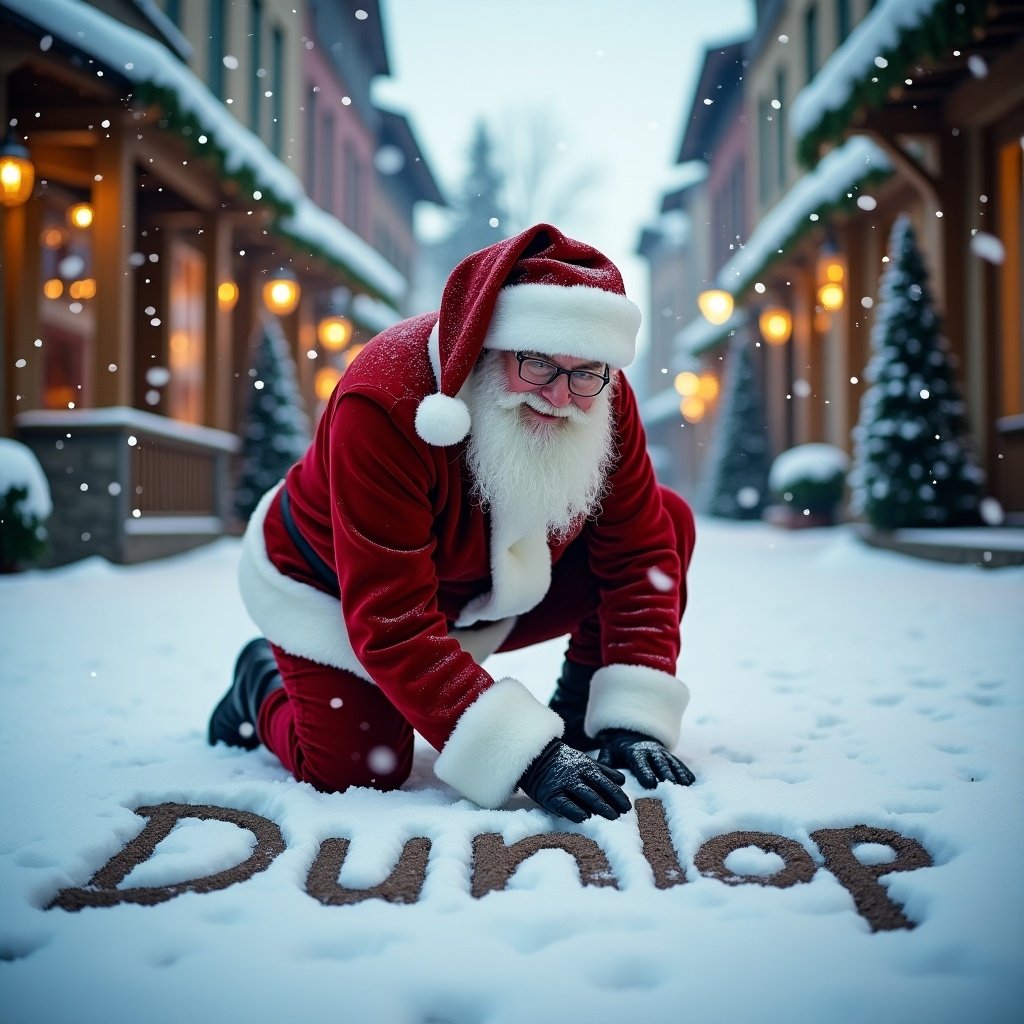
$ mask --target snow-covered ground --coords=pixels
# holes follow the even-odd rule
[[[58,570],[0,578],[0,766],[4,809],[0,841],[0,1018],[13,1024],[269,1022],[315,1019],[393,1024],[549,1022],[964,1022],[1016,1022],[1024,1001],[1024,883],[1017,861],[1024,844],[1021,798],[1024,673],[1024,569],[985,570],[923,562],[863,547],[843,528],[784,533],[766,525],[702,521],[679,671],[694,692],[678,752],[699,777],[690,790],[663,785],[656,793],[684,876],[656,886],[634,814],[572,826],[517,798],[503,811],[477,810],[434,779],[432,750],[419,747],[413,777],[402,792],[323,795],[290,780],[269,754],[207,747],[205,718],[227,682],[234,654],[253,633],[233,585],[238,543],[230,540],[163,562],[119,569],[95,560]],[[61,889],[82,886],[147,823],[133,809],[163,803],[202,804],[253,812],[279,825],[286,846],[264,871],[219,891],[187,893],[157,904],[43,910]],[[923,845],[934,864],[880,876],[888,898],[917,927],[875,932],[810,835],[861,824],[892,830]],[[224,821],[185,819],[121,885],[162,886],[232,868],[251,854],[254,835]],[[617,884],[582,886],[569,853],[546,849],[525,860],[503,890],[473,897],[473,837],[490,831],[510,844],[528,836],[568,831],[597,840]],[[422,835],[432,843],[418,902],[325,905],[306,892],[306,877],[325,838],[351,839],[339,882],[350,888],[374,887],[391,873],[407,840]],[[770,833],[795,841],[818,865],[812,879],[784,888],[761,884],[782,866],[782,859],[747,844],[725,858],[736,885],[700,873],[694,859],[707,840],[736,831]],[[560,665],[561,643],[493,659],[493,671],[529,680],[545,699]],[[858,860],[881,873],[894,852],[876,843],[855,847]]]

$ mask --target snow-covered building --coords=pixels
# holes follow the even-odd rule
[[[749,211],[746,188],[749,143],[743,113],[746,40],[738,40],[707,48],[685,121],[677,157],[677,172],[682,178],[662,196],[660,219],[642,231],[638,252],[648,263],[650,282],[650,395],[641,408],[660,479],[695,500],[717,415],[724,354],[709,344],[692,344],[695,330],[702,338],[708,325],[698,311],[698,296],[712,285],[719,270],[747,236]],[[739,325],[730,322],[723,337]],[[716,329],[710,340],[717,341],[721,332]]]
[[[230,490],[247,389],[252,388],[252,345],[261,316],[276,315],[290,344],[309,415],[350,359],[351,347],[406,314],[416,253],[412,210],[417,202],[444,203],[407,120],[399,112],[378,110],[369,99],[372,78],[390,72],[378,2],[263,0],[151,0],[0,0],[0,116],[9,133],[3,152],[26,159],[34,179],[26,196],[17,196],[4,177],[0,303],[0,430],[31,445],[45,468],[54,497],[50,559],[57,564],[95,553],[121,563],[178,550],[230,529]],[[268,296],[267,284],[282,281],[278,303]]]
[[[730,116],[748,146],[745,186],[749,230],[709,282],[734,297],[736,313],[719,326],[693,319],[677,336],[674,372],[696,356],[704,363],[728,351],[730,339],[746,328],[761,354],[767,425],[774,452],[817,440],[850,450],[863,392],[875,303],[891,225],[901,213],[909,214],[923,248],[951,348],[959,359],[975,443],[988,476],[988,488],[1011,517],[1024,515],[1024,343],[1022,339],[1022,127],[1024,123],[1024,10],[1005,0],[758,0],[755,34],[743,47],[742,103]],[[713,107],[700,86],[685,121],[689,132]],[[734,230],[722,211],[712,211],[709,232],[727,244]],[[761,332],[768,312],[776,313],[774,336]],[[697,439],[683,430],[678,444]]]

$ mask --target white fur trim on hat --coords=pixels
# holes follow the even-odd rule
[[[621,293],[580,285],[521,284],[503,288],[499,293],[483,348],[512,351],[525,350],[607,363],[614,368],[624,368],[633,361],[641,316],[639,308]]]
[[[610,665],[599,669],[592,678],[585,723],[586,735],[596,737],[600,731],[610,728],[630,729],[650,736],[672,749],[679,740],[681,718],[689,699],[689,691],[682,681],[666,672],[640,665]]]
[[[440,391],[424,397],[417,407],[415,419],[415,430],[422,440],[435,447],[447,447],[458,443],[468,435],[471,424],[471,417],[465,401],[459,396],[449,396]],[[427,349],[436,384],[439,389],[442,377],[440,360],[439,319],[434,325],[428,338]]]
[[[524,772],[550,741],[563,735],[564,724],[560,716],[535,698],[522,683],[509,677],[497,681],[480,695],[462,714],[435,763],[434,770],[437,777],[480,806],[499,807],[510,798]]]

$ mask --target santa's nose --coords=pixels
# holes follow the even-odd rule
[[[540,393],[551,405],[557,408],[563,408],[571,402],[571,393],[568,386],[568,377],[560,374],[555,380],[542,387]]]

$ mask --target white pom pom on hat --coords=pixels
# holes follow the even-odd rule
[[[444,289],[439,317],[429,337],[428,352],[439,391],[426,396],[417,407],[415,425],[418,435],[430,445],[444,447],[456,444],[468,435],[471,424],[469,410],[459,395],[483,349],[525,350],[603,362],[620,369],[632,363],[641,312],[625,295],[621,274],[612,262],[591,246],[569,238],[550,225],[541,224],[471,255],[454,268]]]
[[[426,396],[418,405],[415,418],[415,427],[419,436],[430,445],[437,447],[447,447],[458,443],[468,435],[471,423],[468,407],[462,399],[437,392]]]

